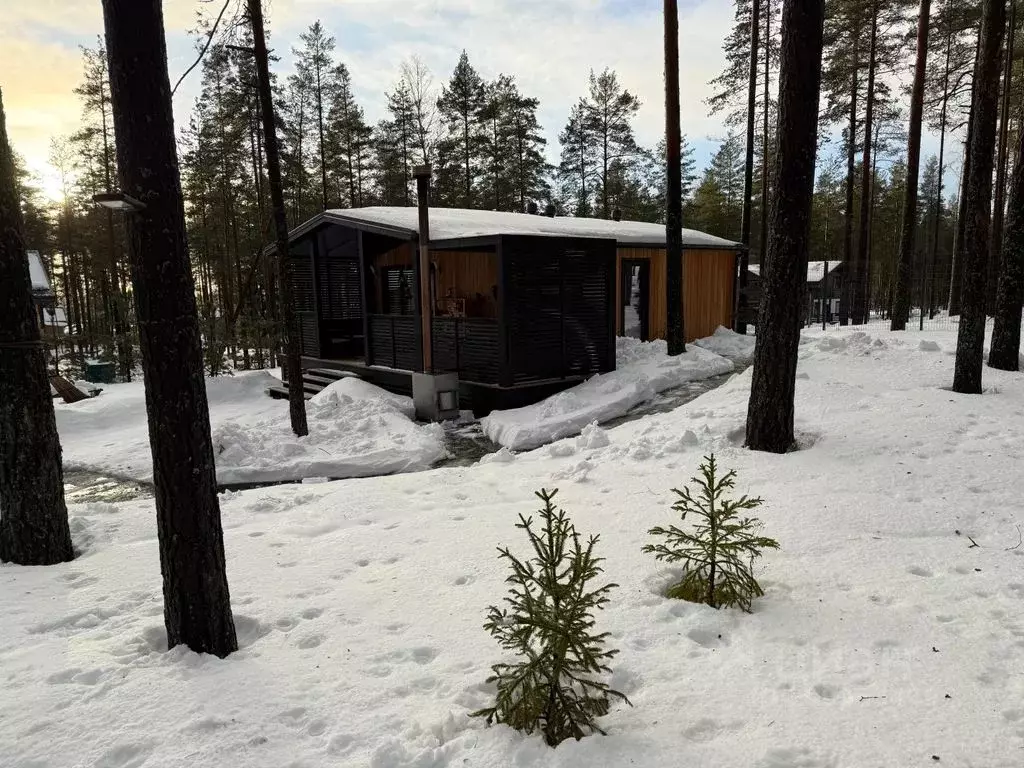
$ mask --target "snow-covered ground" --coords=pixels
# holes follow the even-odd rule
[[[297,439],[290,430],[287,402],[268,398],[264,390],[276,381],[267,372],[257,371],[206,379],[219,483],[228,484],[297,480],[313,477],[358,477],[424,469],[445,455],[443,432],[439,426],[413,423],[412,399],[399,397],[357,379],[344,379],[330,386],[306,404],[310,435]],[[106,386],[99,397],[73,404],[56,403],[57,422],[66,469],[85,469],[148,483],[153,478],[142,381]]]
[[[683,407],[606,430],[599,427],[538,450],[466,468],[224,494],[222,504],[233,607],[242,649],[225,661],[165,647],[159,566],[152,501],[71,505],[72,527],[80,558],[48,569],[0,566],[0,763],[11,768],[217,767],[450,768],[641,766],[648,768],[846,768],[931,766],[1018,768],[1024,763],[1024,547],[1019,544],[1024,423],[1024,375],[985,370],[985,396],[951,393],[953,335],[847,331],[806,333],[798,374],[796,418],[803,450],[778,457],[741,448],[750,371]],[[535,508],[534,489],[555,487],[582,534],[599,533],[607,579],[621,584],[596,622],[619,650],[610,680],[635,706],[616,706],[600,723],[609,733],[548,749],[541,740],[467,717],[492,699],[484,678],[503,654],[482,627],[487,606],[500,600],[507,586],[496,546],[522,553],[527,543],[514,522]],[[684,484],[710,449],[739,474],[737,491],[765,497],[759,515],[783,549],[766,554],[758,571],[766,592],[750,616],[662,598],[671,571],[640,552],[648,527],[672,521],[670,488]]]
[[[721,327],[716,334],[689,346],[682,356],[669,357],[665,340],[643,342],[633,338],[617,337],[616,370],[593,377],[578,385],[530,406],[491,413],[480,422],[484,432],[493,441],[511,450],[527,450],[576,434],[593,422],[603,423],[622,416],[639,404],[653,398],[656,394],[689,382],[710,378],[734,370],[733,358],[743,362],[753,351],[753,337],[740,335]]]

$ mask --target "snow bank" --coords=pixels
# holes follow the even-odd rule
[[[721,356],[699,346],[689,345],[684,355],[668,357],[666,341],[662,340],[647,342],[621,337],[617,339],[617,370],[595,376],[580,384],[533,405],[492,413],[480,421],[486,435],[495,442],[516,451],[531,449],[560,439],[578,434],[589,424],[605,422],[624,415],[635,406],[652,398],[658,393],[691,381],[704,379],[733,371],[733,363]]]
[[[349,478],[391,474],[425,469],[445,455],[443,429],[438,425],[419,425],[413,422],[414,408],[411,398],[395,395],[357,378],[344,378],[328,386],[306,403],[309,435],[300,439],[293,434],[286,409],[267,418],[229,421],[218,426],[213,433],[219,482],[228,484],[290,480],[312,477]]]
[[[222,484],[270,482],[318,477],[358,477],[424,469],[444,456],[443,434],[439,426],[419,426],[412,421],[413,401],[389,393],[358,379],[347,378],[331,385],[306,404],[310,435],[297,439],[290,430],[287,402],[268,398],[264,390],[277,381],[262,371],[206,379],[218,480]],[[59,403],[55,406],[66,466],[144,482],[152,481],[152,469],[142,381],[107,386],[99,397],[71,405]]]
[[[3,768],[283,768],[629,768],[911,768],[929,766],[1020,768],[1024,745],[1024,546],[1017,546],[1021,514],[1019,469],[1024,458],[1024,376],[985,368],[985,396],[952,394],[953,356],[918,349],[922,337],[953,350],[956,333],[887,335],[836,345],[802,344],[796,405],[797,430],[809,448],[778,456],[741,448],[750,372],[679,408],[605,430],[588,429],[574,455],[537,450],[504,462],[361,480],[275,487],[221,495],[227,569],[240,650],[224,660],[166,647],[153,500],[69,505],[74,540],[84,554],[73,562],[40,568],[0,565],[0,752]],[[528,543],[514,523],[537,508],[536,489],[561,484],[558,499],[583,535],[601,534],[602,581],[619,583],[595,621],[615,650],[609,682],[635,705],[615,703],[599,723],[606,733],[548,748],[539,734],[526,736],[467,715],[494,702],[490,665],[509,658],[482,628],[487,606],[499,602],[509,586],[495,547],[526,555]],[[763,532],[782,544],[755,565],[765,593],[750,615],[665,599],[660,593],[672,571],[640,551],[652,526],[676,522],[670,489],[684,485],[711,448],[724,468],[737,469],[736,492],[763,496]]]
[[[751,362],[754,354],[755,339],[753,335],[739,334],[723,326],[719,326],[712,336],[696,340],[694,344],[724,357],[737,363],[744,364]]]

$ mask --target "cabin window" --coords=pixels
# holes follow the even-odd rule
[[[413,267],[396,267],[382,269],[384,288],[384,314],[409,315],[414,314],[415,307],[413,289],[415,276]]]

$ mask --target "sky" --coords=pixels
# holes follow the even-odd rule
[[[548,138],[550,159],[557,159],[557,139],[573,103],[586,92],[589,71],[610,67],[618,72],[620,82],[643,102],[634,124],[639,141],[653,147],[663,133],[662,0],[264,0],[272,50],[280,59],[274,67],[283,76],[292,71],[292,46],[298,44],[298,35],[318,18],[336,41],[336,57],[349,66],[356,96],[372,122],[384,116],[384,94],[398,79],[401,62],[416,54],[428,65],[438,86],[447,80],[464,47],[483,78],[514,74],[523,93],[541,99],[539,118]],[[48,163],[50,140],[77,130],[81,105],[73,91],[82,76],[81,46],[95,46],[103,31],[101,0],[4,0],[4,23],[0,28],[0,78],[11,141],[51,197],[58,197],[58,178]],[[726,133],[720,116],[710,117],[704,100],[712,93],[708,83],[725,64],[720,46],[733,21],[733,3],[728,0],[680,0],[680,66],[682,129],[696,150],[697,167],[703,167]],[[215,16],[223,0],[164,0],[170,79],[173,84],[196,57],[194,28],[197,13]],[[184,126],[199,90],[200,71],[197,67],[179,88],[174,104],[177,126]]]

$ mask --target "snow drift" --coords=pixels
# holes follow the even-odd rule
[[[617,370],[597,375],[580,384],[530,406],[491,413],[480,422],[485,433],[491,440],[512,450],[526,450],[578,434],[590,423],[602,423],[624,415],[635,406],[652,398],[658,393],[690,382],[734,371],[733,363],[721,355],[698,346],[690,345],[686,353],[675,357],[669,357],[664,339],[647,342],[619,337],[616,350]]]
[[[412,421],[413,405],[411,399],[394,395],[359,379],[345,378],[329,386],[307,403],[309,435],[299,439],[291,432],[287,402],[268,398],[264,390],[277,380],[262,371],[208,379],[207,383],[218,483],[231,484],[287,481],[315,477],[348,478],[425,469],[445,455],[442,429],[436,425],[418,425]],[[94,471],[144,482],[152,482],[152,468],[142,382],[110,386],[100,397],[72,405],[56,405],[57,419],[66,467]]]

